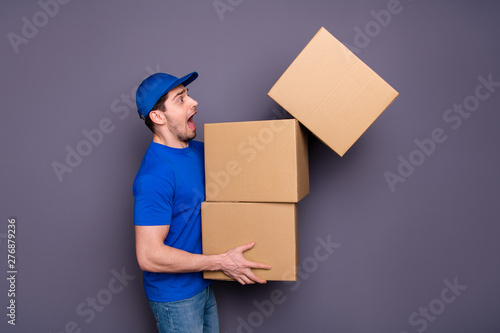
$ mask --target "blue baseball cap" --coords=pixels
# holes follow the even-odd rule
[[[186,86],[195,80],[198,76],[198,72],[193,72],[180,78],[164,73],[157,73],[150,76],[143,80],[139,86],[136,93],[136,103],[138,108],[138,112],[141,118],[146,118],[158,100],[165,94],[172,89],[181,84]]]

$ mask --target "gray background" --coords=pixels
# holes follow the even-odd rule
[[[154,332],[154,322],[142,289],[142,279],[134,251],[132,182],[151,136],[127,101],[150,69],[164,71],[180,76],[196,69],[201,74],[189,91],[199,103],[198,139],[203,140],[203,123],[271,119],[284,111],[265,94],[321,26],[357,51],[358,56],[400,92],[399,96],[342,159],[312,136],[310,142],[310,194],[299,203],[301,275],[297,283],[271,282],[264,286],[243,286],[226,282],[215,283],[223,332],[500,332],[499,188],[500,88],[496,88],[456,130],[442,119],[446,111],[475,93],[479,75],[500,82],[500,3],[496,1],[459,1],[401,0],[400,12],[378,31],[372,11],[385,10],[391,1],[262,1],[220,0],[230,8],[219,16],[212,1],[72,1],[59,7],[46,22],[37,1],[2,1],[0,28],[2,118],[1,127],[1,181],[0,268],[7,276],[7,218],[17,218],[17,326],[7,325],[7,280],[1,282],[1,332]],[[428,138],[434,128],[442,128],[448,138],[392,192],[383,173],[397,173],[400,155],[407,159],[417,147],[413,140]],[[65,163],[67,145],[74,149],[86,139],[82,131],[95,129],[107,117],[113,128],[60,182],[51,165],[54,161]],[[7,37],[10,32],[22,36],[23,16],[32,23],[34,14],[40,28],[15,49]],[[323,262],[314,257],[319,237],[336,243],[338,247]],[[367,26],[372,29],[369,41],[356,39],[357,30]],[[274,289],[282,293],[279,304],[269,306]],[[121,284],[113,278],[117,271],[131,278]],[[454,294],[444,281],[465,286]],[[97,297],[103,304],[92,310],[88,302]],[[427,318],[417,313],[431,307]]]

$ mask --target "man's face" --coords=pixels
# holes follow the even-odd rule
[[[188,142],[196,137],[196,126],[192,119],[197,112],[197,108],[198,102],[190,97],[188,94],[188,90],[183,85],[179,85],[168,92],[168,97],[165,103],[166,110],[164,113],[167,120],[167,127],[174,139],[176,139],[182,142]]]

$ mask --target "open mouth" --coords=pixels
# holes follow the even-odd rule
[[[188,128],[193,131],[197,130],[196,129],[196,126],[193,120],[194,116],[196,113],[196,112],[190,116],[187,121]]]

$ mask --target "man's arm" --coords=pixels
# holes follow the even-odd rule
[[[259,278],[251,271],[251,268],[270,269],[269,265],[249,261],[244,258],[243,253],[254,246],[253,242],[234,248],[222,254],[214,255],[210,255],[194,254],[165,245],[163,242],[167,235],[169,230],[169,225],[159,226],[139,226],[135,225],[136,243],[136,253],[138,262],[140,267],[143,271],[173,273],[180,273],[204,271],[221,271],[242,284],[265,283],[267,282]]]

